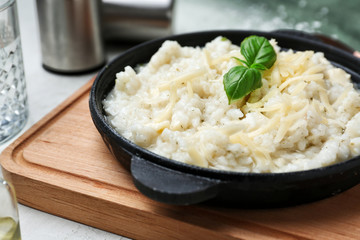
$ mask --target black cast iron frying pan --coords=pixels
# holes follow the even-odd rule
[[[114,87],[115,79],[115,74],[123,70],[128,65],[134,67],[139,64],[148,62],[150,58],[159,48],[164,41],[169,39],[178,41],[182,46],[201,46],[219,36],[223,36],[229,39],[235,44],[240,44],[243,39],[250,35],[257,35],[276,39],[280,47],[285,49],[321,51],[325,53],[325,57],[335,65],[344,69],[351,74],[354,83],[360,84],[360,60],[340,49],[297,34],[291,35],[287,33],[277,32],[235,31],[213,31],[192,33],[172,36],[143,43],[123,53],[102,69],[97,76],[91,89],[89,103],[90,110],[93,121],[108,148],[119,162],[131,172],[135,186],[145,195],[150,198],[165,203],[183,205],[193,204],[203,202],[212,202],[226,206],[254,207],[258,208],[286,206],[314,201],[340,193],[352,187],[360,182],[360,156],[344,162],[312,170],[286,173],[244,173],[207,169],[182,163],[160,156],[140,147],[118,134],[109,124],[104,116],[102,101],[108,93]]]

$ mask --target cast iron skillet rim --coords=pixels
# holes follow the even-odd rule
[[[156,43],[160,43],[160,44],[166,40],[170,40],[174,39],[190,37],[194,36],[209,35],[223,36],[226,37],[226,34],[240,34],[255,35],[264,36],[268,38],[283,38],[296,41],[301,41],[308,44],[327,50],[327,52],[331,52],[335,54],[345,55],[347,58],[351,58],[353,62],[358,62],[360,65],[360,60],[348,52],[331,45],[318,41],[314,37],[308,38],[303,36],[295,35],[289,35],[289,33],[284,32],[283,33],[281,29],[270,32],[261,31],[241,30],[223,30],[203,31],[191,32],[179,34],[172,35],[168,36],[147,41],[134,46],[118,55],[100,70],[99,74],[102,73],[115,62],[120,59],[137,49],[149,45]],[[232,43],[238,45],[241,43]],[[96,81],[99,80],[97,76]],[[357,74],[360,74],[358,71]],[[354,71],[354,69],[351,70]]]
[[[210,34],[215,35],[226,36],[226,34],[245,34],[250,35],[254,34],[277,38],[277,37],[286,38],[291,40],[300,41],[313,45],[315,47],[319,47],[334,53],[341,55],[346,58],[350,58],[354,61],[360,61],[347,52],[327,44],[310,39],[301,38],[297,36],[290,36],[286,34],[274,32],[248,31],[235,30],[219,30],[215,31],[208,31],[196,32],[174,35],[148,41],[133,47],[119,55],[107,64],[98,74],[94,82],[90,92],[90,111],[95,123],[96,127],[100,127],[105,135],[109,135],[121,143],[123,148],[134,156],[138,156],[146,160],[167,168],[186,173],[195,174],[201,176],[218,179],[233,180],[242,180],[246,178],[268,179],[279,178],[293,179],[295,181],[302,179],[311,179],[346,171],[354,167],[352,165],[358,165],[358,161],[360,160],[360,156],[338,163],[329,166],[308,170],[302,171],[275,173],[253,173],[235,172],[222,170],[203,168],[198,166],[187,164],[158,155],[146,149],[139,146],[122,136],[108,123],[103,114],[103,109],[98,109],[98,102],[102,102],[104,95],[101,99],[97,99],[96,93],[97,87],[100,83],[103,76],[107,73],[108,69],[120,59],[138,49],[151,44],[160,43],[169,39],[175,39],[180,37],[197,36]]]

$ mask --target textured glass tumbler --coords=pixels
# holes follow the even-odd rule
[[[25,80],[21,45],[18,21],[17,8],[15,0],[0,0],[0,144],[17,134],[24,126],[28,117],[28,106]]]
[[[15,192],[12,186],[0,177],[0,240],[17,240],[21,239],[18,214],[17,203],[16,199]]]

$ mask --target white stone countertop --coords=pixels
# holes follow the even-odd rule
[[[326,1],[308,1],[304,0],[294,1],[264,1],[259,4],[255,4],[247,0],[243,1],[229,0],[222,1],[210,0],[205,1],[177,0],[175,5],[174,24],[174,32],[179,33],[189,31],[213,29],[246,29],[269,30],[280,28],[293,28],[298,30],[323,31],[329,35],[336,37],[342,28],[338,27],[333,31],[328,27],[332,24],[330,20],[336,17],[336,3],[333,7],[320,4]],[[28,95],[30,116],[25,129],[17,136],[5,144],[0,146],[0,152],[25,131],[67,98],[94,76],[96,72],[79,75],[59,75],[44,70],[42,66],[38,24],[35,0],[18,0],[18,9]],[[82,240],[103,239],[128,239],[123,237],[65,219],[19,204],[20,226],[23,240],[47,240],[78,239]],[[294,14],[289,14],[290,8],[314,15],[314,18],[305,17],[294,21]],[[107,49],[108,60],[117,55],[129,46],[118,46]],[[350,44],[355,32],[351,32],[343,40]],[[309,7],[316,11],[317,15],[306,9]],[[272,15],[267,12],[272,7]],[[345,1],[350,6],[352,1]],[[321,24],[326,21],[327,25]]]

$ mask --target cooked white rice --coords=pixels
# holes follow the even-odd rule
[[[120,134],[141,146],[160,155],[179,161],[208,168],[245,172],[283,172],[305,170],[325,166],[360,155],[360,95],[351,82],[349,74],[342,70],[331,65],[322,53],[310,51],[299,52],[287,51],[280,51],[274,39],[270,41],[277,53],[277,60],[271,69],[263,72],[262,87],[241,100],[230,105],[223,87],[223,75],[231,68],[238,64],[233,56],[244,59],[240,54],[239,47],[221,36],[201,47],[181,47],[176,41],[166,41],[158,51],[154,54],[149,63],[135,70],[128,65],[123,72],[116,73],[116,85],[103,102],[108,121]]]

